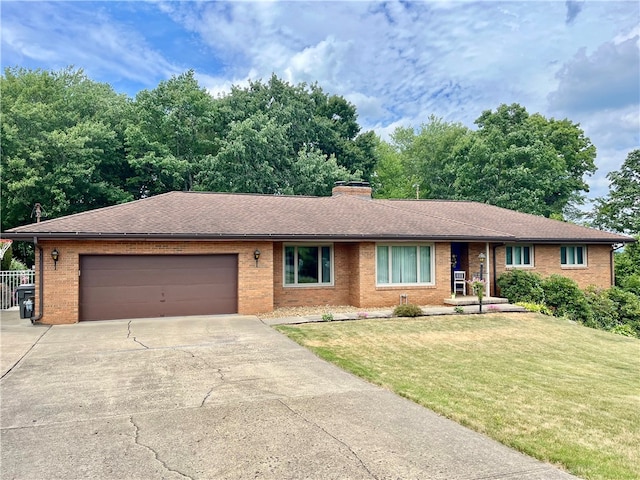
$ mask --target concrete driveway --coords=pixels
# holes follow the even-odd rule
[[[520,454],[380,388],[371,385],[323,361],[251,316],[198,317],[97,322],[55,327],[34,326],[3,311],[1,323],[1,479],[306,479],[566,479],[575,477]]]

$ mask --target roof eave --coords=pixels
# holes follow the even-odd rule
[[[320,239],[350,241],[396,240],[429,241],[514,241],[513,237],[485,237],[458,235],[422,235],[400,234],[361,234],[357,235],[347,234],[247,234],[173,233],[114,233],[92,232],[5,232],[3,236],[10,239],[31,241],[34,237],[51,240],[75,240],[79,239],[90,240],[152,240],[157,241],[168,240],[256,240],[285,241],[289,240],[298,241],[311,241]]]
[[[569,243],[592,244],[606,244],[610,245],[624,243],[633,243],[636,241],[633,237],[617,236],[618,237],[602,238],[593,239],[595,238],[576,237],[566,238],[568,237],[560,238],[539,238],[523,237],[516,240],[519,243],[546,244],[564,244]]]
[[[546,238],[499,236],[437,235],[383,234],[248,234],[174,233],[114,233],[92,232],[26,232],[4,232],[2,236],[8,239],[16,240],[31,241],[35,238],[51,240],[113,240],[176,241],[222,241],[226,240],[233,241],[243,240],[262,241],[317,241],[318,239],[348,241],[429,241],[500,242],[508,242],[546,244],[568,243],[603,244],[631,243],[636,242],[635,238],[621,235],[607,238],[586,238],[582,237],[570,238]]]

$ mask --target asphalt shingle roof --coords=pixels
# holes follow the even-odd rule
[[[540,242],[573,241],[600,243],[633,242],[632,238],[475,202],[431,200],[381,200],[344,194],[326,197],[284,196],[193,192],[171,192],[136,201],[18,227],[4,232],[8,238],[54,237],[67,238],[155,237],[160,238],[242,238],[305,239],[318,238],[356,240],[360,239],[518,241]]]

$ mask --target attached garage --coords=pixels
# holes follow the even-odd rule
[[[133,318],[150,318],[172,316],[227,314],[238,312],[238,256],[234,254],[218,254],[214,255],[80,255],[80,290],[79,315],[81,321]]]

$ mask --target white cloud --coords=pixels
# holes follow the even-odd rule
[[[65,3],[64,9],[58,9],[55,3],[38,3],[35,9],[33,4],[22,2],[3,2],[2,42],[3,54],[15,59],[17,66],[35,62],[40,64],[46,63],[48,69],[61,69],[71,65],[84,69],[90,76],[97,77],[109,76],[145,83],[150,77],[160,79],[180,72],[181,69],[167,62],[161,54],[153,49],[136,31],[115,23],[105,10],[98,8],[92,11],[90,15],[82,8],[82,4]],[[21,9],[28,9],[28,15],[24,15]]]
[[[327,39],[323,40],[316,45],[306,48],[300,52],[293,54],[288,61],[288,66],[284,69],[285,79],[291,82],[298,83],[302,81],[309,83],[317,81],[320,85],[327,84],[337,85],[341,83],[340,77],[345,69],[345,61],[349,56],[349,51],[353,42],[347,41],[339,41],[330,35]]]
[[[241,79],[230,79],[223,77],[207,75],[196,71],[195,76],[200,86],[206,89],[211,96],[216,97],[225,95],[231,92],[232,86],[236,86],[242,88],[248,87],[251,80],[255,80],[255,76],[250,75]]]
[[[591,55],[586,55],[586,48],[581,49],[558,73],[560,83],[557,90],[549,95],[549,99],[552,110],[568,112],[591,112],[606,109],[619,108],[640,104],[640,49],[637,43],[640,37],[636,36],[618,43],[612,41],[602,45]]]
[[[357,106],[357,111],[360,117],[371,118],[390,118],[392,114],[390,111],[385,108],[382,101],[379,97],[369,96],[359,92],[355,92],[344,95],[344,96],[348,101]],[[365,130],[372,128],[371,126],[363,125]]]

